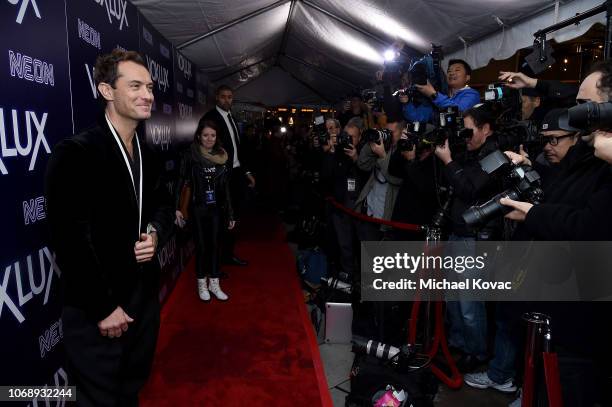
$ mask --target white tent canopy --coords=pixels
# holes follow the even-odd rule
[[[292,103],[327,103],[336,101],[358,87],[368,86],[372,81],[374,72],[382,68],[384,50],[399,39],[409,47],[409,56],[417,56],[427,52],[431,43],[442,45],[448,57],[463,57],[475,68],[486,65],[490,59],[506,59],[519,49],[533,44],[533,32],[601,4],[602,0],[566,0],[561,3],[550,0],[405,0],[401,1],[379,0],[176,0],[163,2],[158,0],[132,0],[157,29],[209,76],[214,83],[226,83],[236,89],[236,98],[241,101],[269,105]],[[595,22],[606,20],[601,13],[576,27],[569,27],[553,35],[559,42],[580,36]],[[469,45],[465,50],[461,38]],[[503,31],[498,20],[504,23]]]

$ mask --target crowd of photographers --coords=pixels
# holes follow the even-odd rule
[[[380,309],[391,305],[359,303],[359,241],[436,239],[463,242],[454,246],[454,256],[474,254],[477,240],[612,241],[612,116],[612,62],[598,63],[577,89],[555,81],[538,80],[516,72],[500,72],[499,83],[489,87],[483,103],[478,92],[469,87],[471,68],[464,60],[451,60],[443,81],[428,73],[429,65],[423,67],[425,80],[415,71],[395,78],[399,91],[381,74],[379,108],[366,104],[360,94],[347,101],[339,118],[317,123],[313,129],[300,128],[285,151],[292,151],[299,173],[306,173],[319,196],[334,199],[323,212],[329,227],[327,249],[341,279],[353,286],[354,333],[399,345],[405,334],[388,323]],[[515,392],[520,384],[519,355],[523,354],[521,315],[530,310],[551,315],[555,343],[559,352],[562,389],[566,405],[591,406],[605,398],[606,364],[609,360],[608,303],[501,303],[494,305],[476,301],[447,302],[446,318],[449,345],[456,350],[466,384],[476,388],[493,388],[503,392]],[[429,226],[417,232],[362,219],[349,211],[377,220]],[[489,333],[495,332],[492,344]]]

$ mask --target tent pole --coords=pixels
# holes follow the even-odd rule
[[[279,64],[279,57],[283,54],[285,54],[292,21],[295,7],[297,0],[291,0],[291,3],[289,12],[285,26],[285,29],[282,38],[281,45],[275,59],[275,64]]]
[[[241,23],[257,16],[271,10],[283,5],[291,0],[281,0],[270,5],[254,11],[229,22],[222,25],[208,32],[193,38],[176,46],[176,48],[180,50],[195,43],[200,41],[234,26],[235,25]]]
[[[606,0],[605,7],[606,5],[606,32],[604,48],[604,61],[612,57],[612,0]]]

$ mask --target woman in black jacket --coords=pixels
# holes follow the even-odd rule
[[[177,191],[181,196],[184,187],[190,188],[191,192],[189,200],[189,216],[193,221],[194,238],[196,245],[196,272],[198,283],[198,292],[201,300],[210,301],[210,293],[223,302],[229,298],[221,289],[219,282],[220,272],[219,260],[220,254],[220,246],[223,227],[233,228],[235,224],[230,197],[229,182],[229,169],[227,165],[228,156],[217,138],[217,125],[211,121],[201,121],[194,135],[194,141],[184,154],[181,164]],[[182,225],[187,214],[182,213],[180,209],[176,211],[177,223]],[[177,196],[177,203],[181,200]]]

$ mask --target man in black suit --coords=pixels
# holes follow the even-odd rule
[[[152,363],[159,326],[159,308],[158,293],[159,265],[153,260],[157,248],[162,246],[172,228],[172,208],[158,179],[158,165],[135,131],[139,122],[150,117],[153,98],[151,77],[140,55],[132,51],[115,50],[110,54],[99,57],[95,69],[97,88],[106,106],[96,126],[57,144],[47,167],[46,182],[47,211],[52,245],[57,255],[57,263],[62,272],[63,305],[62,320],[67,370],[71,381],[77,388],[77,405],[82,406],[138,406],[138,392],[147,380]]]
[[[246,166],[246,159],[236,124],[231,114],[231,108],[233,100],[233,92],[231,88],[225,85],[220,85],[216,91],[216,106],[205,114],[199,121],[210,120],[215,122],[219,130],[218,135],[224,148],[227,152],[228,156],[227,164],[231,170],[230,185],[231,196],[234,215],[236,219],[240,216],[241,205],[245,198],[245,183],[248,181],[249,188],[254,188],[255,184],[255,179]],[[224,263],[244,266],[247,262],[237,257],[234,253],[235,239],[235,228],[232,230],[227,230],[224,238],[222,250],[222,260]]]

